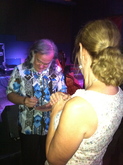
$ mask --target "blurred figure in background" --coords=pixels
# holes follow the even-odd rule
[[[58,53],[58,59],[61,65],[63,72],[64,70],[67,58],[63,50],[59,50]]]
[[[80,85],[78,79],[76,79],[76,78],[73,71],[71,69],[71,65],[66,65],[64,69],[64,73],[63,71],[65,77],[65,81],[67,88],[67,93],[71,95],[75,93],[77,89],[81,89],[84,87]]]

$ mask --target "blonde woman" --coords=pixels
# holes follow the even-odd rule
[[[46,145],[46,150],[47,160],[46,164],[53,165],[102,165],[103,157],[109,144],[121,121],[123,114],[123,92],[119,86],[123,81],[123,56],[120,50],[120,42],[121,38],[120,33],[118,29],[113,23],[108,20],[97,20],[88,23],[80,30],[76,38],[75,43],[75,47],[76,57],[78,61],[81,71],[84,76],[85,82],[85,89],[79,89],[70,97],[67,95],[60,93],[56,93],[51,95],[51,103],[53,106],[51,116],[50,124],[48,133]]]

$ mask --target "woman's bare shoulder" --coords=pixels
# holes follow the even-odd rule
[[[96,112],[93,107],[88,101],[83,98],[77,96],[72,98],[66,103],[65,108],[67,112],[65,112],[71,116],[73,116],[74,120],[76,120],[76,122],[80,122],[83,127],[81,127],[81,129],[85,129],[86,134],[85,136],[86,138],[91,136],[95,131],[96,130],[98,121]]]
[[[77,96],[76,96],[72,98],[66,103],[66,106],[72,106],[73,108],[77,108],[82,107],[80,108],[85,108],[85,109],[90,107],[91,109],[92,107],[92,106],[88,101],[81,97]]]

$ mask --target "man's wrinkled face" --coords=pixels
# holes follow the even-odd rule
[[[34,60],[33,65],[34,69],[38,72],[42,72],[44,70],[48,68],[48,67],[51,63],[53,59],[54,55],[53,51],[52,53],[48,54],[49,55],[43,54],[43,55],[40,53],[38,53],[34,54]]]

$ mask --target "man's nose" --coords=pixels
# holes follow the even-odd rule
[[[44,68],[44,66],[45,65],[41,64],[39,65],[40,69]]]

